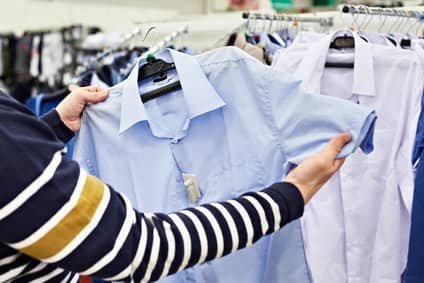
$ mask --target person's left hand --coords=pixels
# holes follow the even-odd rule
[[[68,89],[72,92],[55,108],[64,124],[71,130],[76,133],[80,129],[81,123],[81,115],[87,103],[97,103],[103,101],[107,98],[109,94],[108,90],[97,86],[80,87],[75,85],[71,85]]]

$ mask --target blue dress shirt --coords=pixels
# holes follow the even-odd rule
[[[409,246],[408,259],[405,276],[405,283],[415,283],[424,282],[424,272],[422,265],[424,258],[424,244],[423,240],[424,234],[424,229],[423,225],[424,217],[424,110],[424,96],[422,102],[422,108],[419,119],[417,129],[417,134],[413,154],[413,161],[416,165],[416,172],[413,203],[411,221],[411,228]]]
[[[335,98],[304,93],[299,88],[300,82],[261,63],[235,47],[225,47],[196,56],[192,56],[168,49],[155,56],[169,62],[174,61],[177,72],[169,72],[167,80],[159,82],[148,80],[138,83],[138,68],[134,68],[126,80],[110,89],[110,96],[106,102],[88,106],[83,116],[74,156],[84,168],[129,197],[136,208],[146,212],[160,211],[171,212],[191,206],[182,176],[183,173],[195,175],[200,189],[198,204],[230,199],[249,191],[257,191],[276,181],[280,181],[292,164],[296,164],[322,149],[330,138],[341,132],[350,132],[354,138],[341,152],[340,157],[347,156],[360,146],[365,153],[372,151],[372,137],[375,114],[371,109]],[[291,226],[245,249],[215,261],[170,276],[160,282],[242,282],[247,283],[270,282],[311,282],[304,254],[299,222],[293,222]],[[139,95],[159,86],[177,80],[181,81],[182,89],[149,101],[143,104]],[[145,58],[139,58],[136,67],[146,62]]]

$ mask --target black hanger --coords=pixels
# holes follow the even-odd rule
[[[411,40],[409,39],[401,39],[400,44],[401,47],[405,49],[407,49],[411,47]]]
[[[237,33],[232,33],[228,39],[227,44],[226,42],[226,46],[234,46],[238,35]]]
[[[329,48],[341,50],[340,49],[354,48],[355,46],[354,38],[351,36],[343,35],[345,36],[337,37],[331,42],[330,46],[331,47]]]
[[[331,42],[330,47],[330,48],[340,50],[342,49],[353,48],[355,47],[355,42],[353,37],[351,36],[344,35],[344,36],[337,37]],[[331,68],[354,68],[354,64],[352,63],[334,63],[326,62],[324,67]]]
[[[167,79],[167,72],[176,68],[175,64],[166,62],[160,59],[156,59],[152,56],[147,56],[147,63],[141,66],[139,71],[138,80],[139,82],[147,78],[158,75],[159,76],[152,81],[154,82],[159,82]],[[143,103],[171,92],[182,88],[180,81],[177,81],[172,83],[151,91],[146,93],[141,96]]]

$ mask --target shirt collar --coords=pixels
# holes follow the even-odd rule
[[[218,94],[207,78],[195,57],[170,49],[166,49],[155,56],[169,62],[171,61],[175,63],[178,75],[181,85],[188,113],[190,119],[219,108],[225,106],[225,103]],[[143,103],[140,98],[138,84],[138,80],[139,66],[146,63],[146,55],[137,59],[136,64],[126,80],[120,84],[120,89],[122,93],[121,108],[120,133],[124,132],[138,122],[149,120],[149,116]]]
[[[353,36],[355,44],[354,53],[354,73],[352,93],[358,95],[375,96],[375,91],[374,68],[372,51],[370,45],[362,39],[355,33],[347,29],[345,30],[340,30],[328,35],[314,43],[312,43],[298,67],[295,74],[298,78],[302,79],[304,89],[311,92],[319,93],[321,88],[321,80],[329,50],[329,46],[335,37],[346,34]]]

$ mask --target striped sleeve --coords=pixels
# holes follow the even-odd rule
[[[303,199],[296,187],[287,183],[278,183],[258,193],[250,193],[232,200],[190,208],[170,214],[152,213],[139,213],[133,209],[129,200],[84,171],[74,162],[66,160],[63,155],[63,145],[51,128],[9,101],[2,101],[0,95],[0,150],[1,154],[0,167],[2,173],[0,198],[0,242],[45,264],[52,265],[51,273],[43,276],[59,276],[59,268],[72,272],[112,280],[140,282],[151,282],[194,265],[223,256],[252,244],[263,236],[274,232],[290,221],[301,216],[303,212]]]

